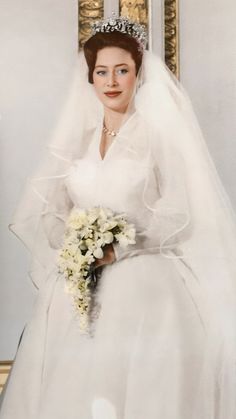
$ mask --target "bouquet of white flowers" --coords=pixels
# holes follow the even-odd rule
[[[74,305],[80,316],[80,329],[84,332],[88,332],[90,316],[92,307],[92,295],[96,285],[96,277],[93,273],[95,260],[103,258],[103,249],[106,245],[117,241],[122,247],[126,247],[130,244],[135,244],[135,229],[133,224],[129,224],[124,214],[114,214],[110,209],[104,208],[96,207],[87,210],[75,208],[72,210],[66,224],[63,246],[59,253],[59,259],[58,264],[60,273],[64,273],[66,280],[66,289],[72,295]]]

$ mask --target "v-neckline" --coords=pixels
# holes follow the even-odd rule
[[[114,146],[114,145],[117,141],[117,137],[119,136],[119,133],[117,133],[116,137],[112,142],[106,151],[103,157],[102,156],[100,151],[101,143],[102,131],[103,123],[103,119],[104,119],[103,117],[99,124],[97,129],[96,134],[95,142],[96,152],[101,163],[105,163],[105,162],[107,159],[111,150]]]
[[[105,153],[103,157],[102,156],[100,151],[101,143],[101,137],[103,122],[103,117],[99,124],[97,128],[95,138],[95,142],[96,152],[101,163],[105,163],[111,152],[112,148],[114,148],[115,144],[120,141],[120,134],[122,134],[123,130],[129,122],[132,118],[133,120],[134,115],[136,115],[136,111],[134,111],[124,123],[121,127],[115,138],[110,145]]]
[[[102,158],[101,150],[100,152],[101,144],[101,138],[99,143],[98,146],[98,153],[101,161],[104,162],[107,158],[107,154],[108,156],[110,149],[115,145],[113,144],[117,141],[117,137],[116,139],[115,137],[105,152],[104,156]]]

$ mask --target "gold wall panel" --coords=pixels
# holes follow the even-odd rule
[[[81,49],[86,41],[90,35],[91,29],[91,23],[102,18],[104,13],[104,0],[98,0],[94,1],[86,0],[79,0],[78,6],[79,12],[79,49]]]
[[[165,35],[164,33],[165,41],[165,61],[170,70],[179,78],[179,0],[165,0]]]
[[[144,25],[148,28],[148,0],[135,0],[131,1],[127,0],[120,0],[119,5],[120,15],[123,16],[128,17],[133,20],[138,22],[139,23]]]
[[[0,361],[0,393],[1,393],[6,382],[12,365],[12,361]]]

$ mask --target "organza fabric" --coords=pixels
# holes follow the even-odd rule
[[[236,292],[235,288],[236,260],[235,256],[236,242],[235,217],[208,152],[186,94],[179,84],[169,73],[159,58],[145,51],[142,68],[138,78],[134,99],[124,118],[124,123],[103,161],[99,155],[99,146],[103,117],[103,110],[87,80],[87,71],[83,55],[79,56],[74,82],[70,94],[44,163],[40,167],[37,175],[29,180],[24,196],[10,227],[23,241],[32,253],[31,278],[40,291],[33,317],[27,328],[18,354],[0,419],[20,418],[107,418],[138,419],[143,417],[169,419],[233,419],[236,415],[235,389],[236,385]],[[62,242],[65,221],[73,205],[86,208],[95,205],[108,206],[119,213],[125,211],[137,229],[137,243],[124,250],[115,245],[116,262],[103,270],[99,294],[101,308],[95,328],[95,338],[87,339],[80,336],[68,297],[63,290],[63,279],[57,272],[56,262],[57,252]],[[19,380],[28,361],[31,367],[22,391],[17,395]],[[60,375],[67,376],[63,385],[59,379]]]

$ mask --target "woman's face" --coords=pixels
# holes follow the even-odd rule
[[[132,98],[136,82],[136,68],[135,63],[130,53],[123,49],[116,47],[106,47],[98,51],[93,76],[94,87],[97,95],[104,107],[119,112],[124,113],[126,110],[131,99]]]

